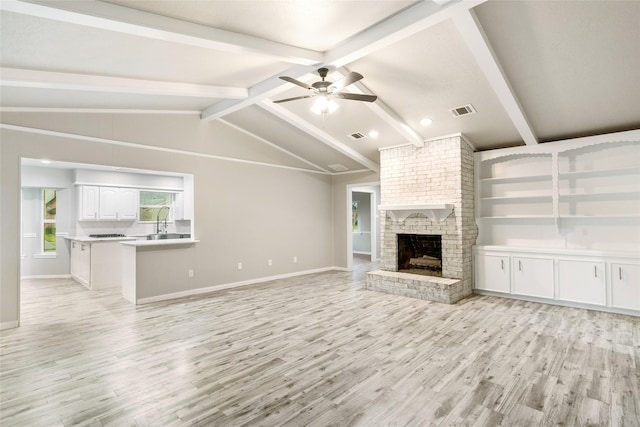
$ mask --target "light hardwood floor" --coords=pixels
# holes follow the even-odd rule
[[[640,426],[640,318],[476,295],[452,306],[367,291],[360,284],[367,264],[360,264],[354,273],[332,272],[289,279],[197,297],[134,307],[112,291],[90,291],[70,280],[32,280],[23,282],[22,327],[1,332],[0,426],[185,426],[304,426],[629,426]]]

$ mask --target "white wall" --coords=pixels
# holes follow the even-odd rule
[[[237,158],[257,162],[292,165],[296,160],[286,159],[279,161],[285,155],[244,137],[233,140],[239,133],[218,122],[202,122],[197,115],[126,114],[68,114],[10,113],[2,115],[2,121],[16,126],[61,131],[62,135],[41,134],[36,131],[3,127],[0,132],[0,271],[0,322],[1,326],[13,325],[19,318],[20,157],[47,158],[52,160],[193,174],[195,185],[195,234],[200,241],[193,251],[195,278],[189,285],[194,289],[278,275],[331,267],[334,262],[332,193],[331,176],[294,169],[224,160],[220,153],[231,155],[237,145]],[[112,139],[119,143],[100,140],[87,141],[83,135]],[[244,269],[237,270],[237,262],[243,262]],[[271,268],[267,264],[268,259],[274,260]]]

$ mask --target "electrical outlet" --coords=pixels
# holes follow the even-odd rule
[[[298,260],[297,256],[294,256],[293,259],[293,263],[297,263],[298,261]]]
[[[270,258],[268,261],[268,266],[272,266],[273,264],[273,262]]]
[[[242,270],[243,267],[242,262],[238,262],[237,264],[237,268],[238,270]]]
[[[188,269],[188,277],[194,277],[194,270],[190,269],[189,271]]]

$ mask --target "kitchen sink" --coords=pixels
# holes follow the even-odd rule
[[[147,236],[147,240],[158,240],[173,239],[177,239],[190,238],[191,236],[190,234],[178,233],[157,233],[155,234],[150,234]]]

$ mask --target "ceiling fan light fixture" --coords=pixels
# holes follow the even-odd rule
[[[334,101],[330,99],[326,96],[319,96],[311,107],[311,111],[319,115],[330,114],[336,111],[340,106]]]

